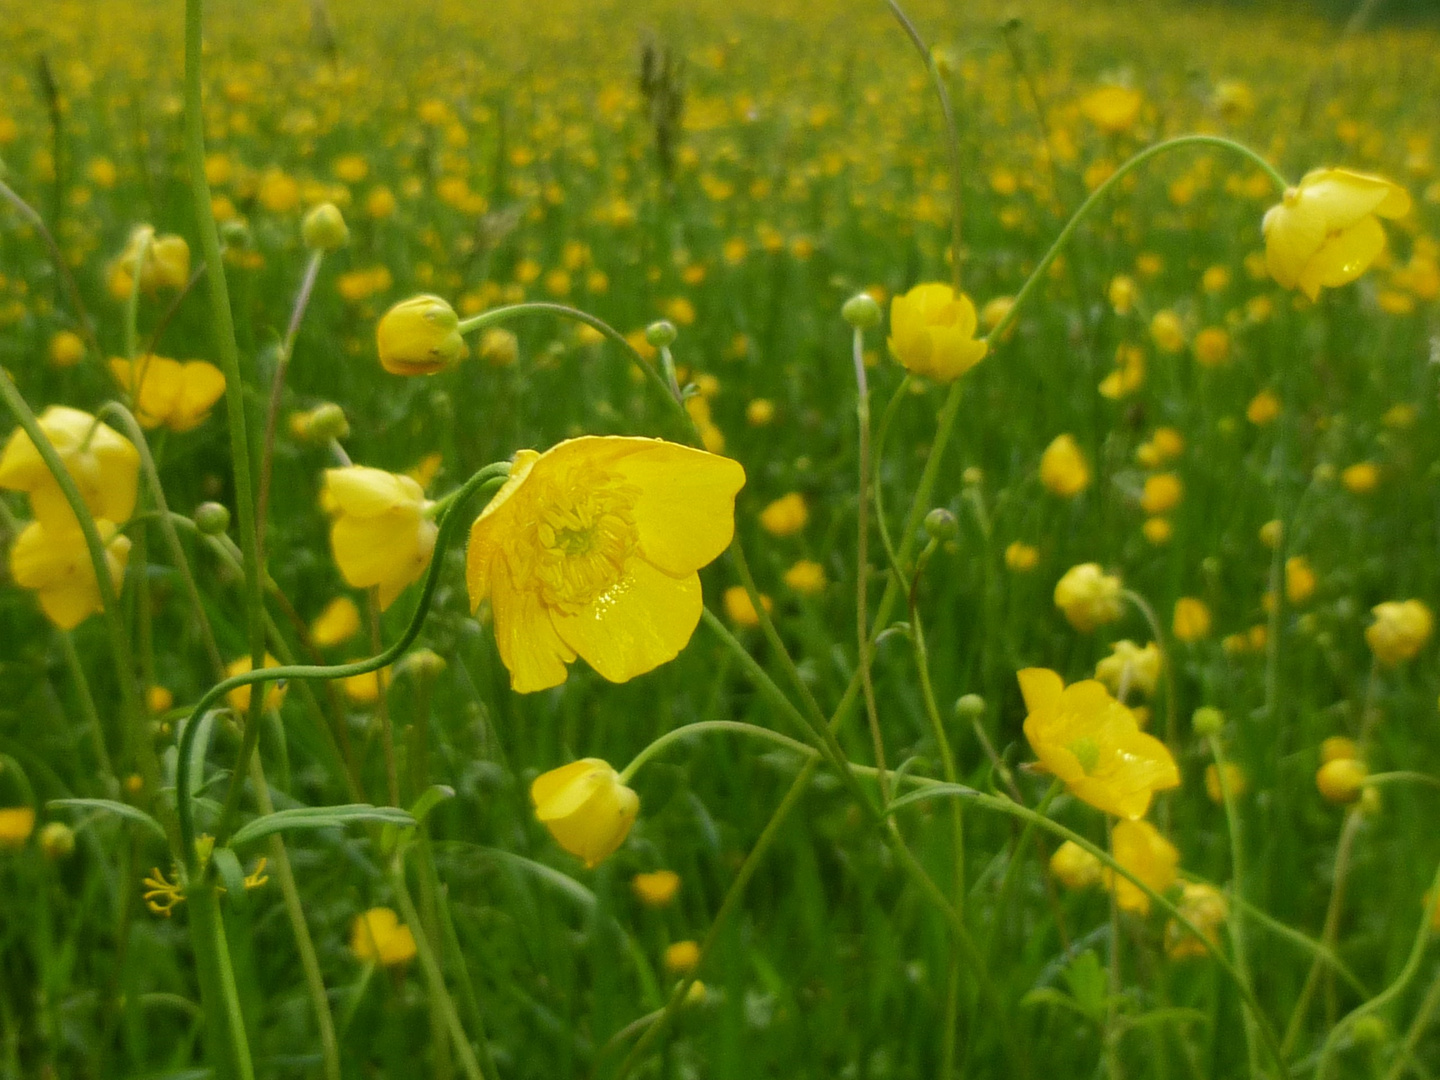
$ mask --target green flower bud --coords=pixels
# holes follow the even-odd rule
[[[345,439],[350,433],[350,427],[342,407],[334,403],[326,402],[316,407],[308,414],[306,426],[306,436],[317,442],[328,443],[332,440]]]
[[[349,235],[348,228],[340,211],[333,203],[325,202],[314,207],[304,217],[301,227],[302,240],[307,248],[320,251],[333,251],[345,245],[348,241]]]
[[[651,324],[646,328],[645,335],[646,341],[655,348],[662,348],[670,346],[677,339],[678,331],[674,324],[667,320],[661,320]]]
[[[842,318],[851,326],[860,330],[874,329],[881,324],[882,314],[879,304],[867,293],[861,292],[845,302],[841,309]]]
[[[952,512],[942,507],[937,507],[928,512],[924,519],[924,527],[928,535],[935,540],[944,542],[956,539],[959,534],[959,528],[958,521]]]
[[[193,519],[197,527],[202,534],[214,536],[224,533],[228,530],[231,518],[230,512],[226,506],[216,502],[206,502],[197,507]]]
[[[984,715],[986,704],[983,698],[979,694],[970,693],[964,695],[957,700],[953,709],[956,719],[962,722],[972,722]]]
[[[1197,735],[1206,738],[1217,735],[1222,731],[1225,721],[1224,713],[1213,707],[1206,706],[1196,709],[1192,716],[1192,728]]]
[[[67,857],[73,853],[76,842],[73,830],[63,822],[49,822],[41,829],[39,835],[39,842],[44,855],[53,862]]]

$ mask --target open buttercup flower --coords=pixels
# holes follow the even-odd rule
[[[734,460],[654,438],[587,436],[560,443],[543,454],[528,449],[517,453],[507,482],[471,526],[466,578],[473,609],[490,600],[497,646],[517,692],[532,692],[561,684],[566,678],[566,665],[581,657],[610,682],[624,682],[673,658],[687,644],[701,615],[702,597],[698,571],[727,548],[734,532],[734,498],[745,481],[744,469]]]
[[[128,520],[136,505],[140,456],[133,443],[88,412],[63,406],[50,406],[39,418],[38,425],[53,445],[80,492],[83,501],[94,517],[119,524]],[[15,429],[0,455],[0,488],[28,493],[34,517],[53,530],[79,528],[74,514],[36,446],[23,428]]]
[[[101,590],[84,534],[72,517],[69,522],[52,527],[41,521],[31,522],[17,537],[10,550],[10,572],[17,585],[34,591],[46,617],[61,630],[71,630],[91,615],[103,610]],[[114,589],[119,592],[131,548],[131,541],[108,520],[100,519],[96,522],[105,550],[106,566]]]
[[[135,401],[135,416],[143,428],[152,429],[163,425],[176,432],[188,431],[200,425],[208,416],[212,407],[225,392],[226,381],[222,372],[212,364],[199,360],[183,362],[154,355],[140,358],[133,362],[120,358],[111,358],[109,367],[116,380]]]

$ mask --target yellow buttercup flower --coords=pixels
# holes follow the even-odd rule
[[[419,295],[397,303],[387,311],[377,326],[377,344],[380,361],[386,371],[399,375],[429,375],[452,367],[468,355],[469,350],[458,329],[458,317],[449,303],[439,296]]]
[[[282,680],[276,680],[264,684],[263,708],[268,711],[276,711],[282,706],[287,690],[287,684]],[[226,696],[230,708],[238,715],[244,715],[250,707],[252,684],[238,687],[229,691]],[[252,671],[252,664],[250,658],[246,656],[234,660],[226,669],[226,677],[230,677]],[[272,668],[280,666],[279,661],[267,653],[264,659],[264,668]]]
[[[179,235],[157,235],[150,225],[139,225],[131,231],[126,246],[111,264],[107,273],[107,288],[113,298],[123,301],[128,299],[132,291],[136,265],[140,265],[140,288],[147,293],[153,293],[160,288],[181,289],[186,285],[190,272],[190,252],[187,242]]]
[[[340,596],[331,601],[310,626],[310,634],[313,644],[320,648],[329,648],[343,643],[355,635],[361,628],[361,618],[357,605],[348,596]]]
[[[1181,597],[1176,603],[1173,615],[1172,630],[1177,640],[1187,643],[1198,641],[1208,636],[1212,626],[1212,616],[1208,607],[1201,599],[1190,597]]]
[[[48,358],[52,366],[63,368],[75,366],[84,358],[86,348],[83,339],[73,331],[63,330],[55,333],[50,340],[48,350]]]
[[[624,841],[638,814],[639,799],[635,792],[620,782],[618,773],[602,759],[586,758],[540,775],[532,784],[530,794],[538,817],[562,848],[582,859],[587,868],[593,868],[616,850]]]
[[[146,356],[132,362],[114,357],[108,363],[113,376],[135,403],[136,418],[145,429],[152,429],[163,425],[177,433],[194,429],[207,418],[212,407],[225,392],[226,382],[224,375],[216,366],[204,361],[181,362],[160,356]]]
[[[1161,656],[1158,646],[1153,642],[1148,643],[1142,648],[1127,639],[1113,643],[1111,656],[1102,659],[1096,666],[1095,678],[1105,684],[1112,694],[1123,696],[1122,689],[1134,689],[1146,696],[1153,695],[1161,670]]]
[[[92,614],[103,611],[100,587],[83,533],[72,517],[55,528],[39,520],[30,523],[15,540],[10,552],[10,572],[18,585],[35,591],[43,612],[50,621],[63,630],[72,629]],[[96,521],[106,552],[106,565],[117,593],[127,565],[131,542],[127,536],[117,533],[114,524],[102,518]]]
[[[1433,628],[1433,617],[1428,607],[1418,599],[1402,601],[1389,601],[1375,606],[1372,610],[1376,620],[1365,630],[1366,641],[1377,660],[1385,666],[1394,666],[1415,657],[1430,639]]]
[[[1341,481],[1347,490],[1356,495],[1367,495],[1373,492],[1379,484],[1380,476],[1379,468],[1372,462],[1361,462],[1345,468],[1341,473]]]
[[[674,871],[662,870],[638,873],[632,879],[632,889],[638,899],[648,907],[659,908],[669,905],[673,900],[681,885],[681,879]]]
[[[39,417],[39,426],[54,446],[93,517],[121,524],[130,518],[136,502],[140,459],[138,451],[126,438],[85,411],[53,405]],[[34,517],[54,530],[79,526],[57,483],[26,431],[16,428],[0,456],[0,488],[28,493]]]
[[[1378,218],[1400,219],[1410,211],[1411,199],[1403,188],[1384,178],[1343,169],[1320,169],[1307,174],[1298,185],[1285,191],[1282,202],[1265,213],[1262,228],[1266,244],[1266,264],[1273,278],[1285,288],[1298,288],[1314,301],[1322,288],[1335,288],[1358,279],[1383,251],[1387,239]]]
[[[1082,632],[1088,632],[1118,619],[1122,612],[1120,579],[1112,575],[1106,575],[1097,563],[1084,563],[1070,568],[1057,583],[1054,592],[1054,601],[1074,628]]]
[[[1141,731],[1132,711],[1114,699],[1102,684],[1091,679],[1065,687],[1060,675],[1047,669],[1029,668],[1017,673],[1028,714],[1024,724],[1024,732],[1041,765],[1065,783],[1072,794],[1100,810],[1126,819],[1140,819],[1148,810],[1154,792],[1176,787],[1180,782],[1179,770],[1164,743]]]
[[[1228,903],[1224,895],[1211,884],[1184,882],[1177,908],[1212,944],[1218,942],[1218,929],[1228,919]],[[1172,919],[1167,924],[1165,934],[1166,955],[1172,960],[1203,957],[1209,953],[1204,943],[1176,920]]]
[[[1286,598],[1293,606],[1305,603],[1315,592],[1317,577],[1306,556],[1291,556],[1285,563]]]
[[[350,949],[353,956],[361,962],[375,962],[387,967],[402,966],[418,954],[412,930],[400,923],[397,913],[388,907],[376,907],[357,915],[352,923]]]
[[[1067,840],[1060,845],[1049,860],[1049,870],[1068,889],[1077,890],[1087,888],[1100,882],[1102,878],[1102,864],[1096,856],[1073,841]]]
[[[1158,894],[1166,892],[1176,882],[1179,854],[1175,847],[1147,821],[1131,820],[1117,823],[1112,832],[1112,855],[1121,867],[1133,874]],[[1151,904],[1149,896],[1126,878],[1107,870],[1106,877],[1114,890],[1117,904],[1123,910],[1142,915],[1148,914]]]
[[[722,597],[722,602],[726,613],[731,622],[742,628],[752,628],[760,625],[760,617],[746,589],[742,586],[736,585],[726,589]],[[771,612],[774,606],[768,596],[761,594],[761,605],[766,613]]]
[[[1041,457],[1039,473],[1042,484],[1052,493],[1065,498],[1070,498],[1084,491],[1090,483],[1091,474],[1083,454],[1072,435],[1066,433],[1058,436],[1048,445]]]
[[[1079,106],[1082,115],[1101,130],[1109,134],[1119,134],[1130,130],[1138,119],[1143,102],[1142,96],[1135,90],[1127,87],[1111,85],[1098,88],[1081,99]]]
[[[951,286],[938,283],[919,284],[903,295],[894,297],[891,304],[889,348],[893,357],[910,372],[940,382],[953,381],[983,359],[989,349],[985,340],[976,340],[977,315],[973,302],[963,293],[957,295]]]
[[[1282,410],[1282,403],[1276,394],[1267,388],[1257,394],[1249,403],[1246,414],[1249,422],[1257,426],[1266,426],[1278,418]]]
[[[672,975],[684,975],[694,970],[700,961],[700,947],[694,940],[683,940],[672,944],[665,949],[664,960],[666,971]]]
[[[1183,498],[1184,490],[1183,482],[1175,473],[1166,472],[1153,474],[1146,478],[1139,505],[1146,514],[1158,515],[1167,513],[1179,505]]]
[[[723,552],[733,537],[735,496],[746,480],[743,468],[731,459],[656,439],[588,436],[566,441],[541,454],[527,449],[516,454],[507,482],[472,525],[467,561],[467,582],[473,609],[488,598],[492,606],[497,646],[517,692],[537,691],[563,683],[568,664],[580,656],[611,682],[624,682],[672,659],[688,642],[701,615],[702,599],[698,570]]]
[[[796,492],[791,492],[767,505],[761,512],[759,518],[761,526],[772,535],[779,537],[790,536],[803,530],[808,521],[809,513],[804,497]]]
[[[1150,325],[1151,337],[1157,348],[1166,353],[1176,353],[1183,349],[1185,344],[1185,334],[1184,325],[1178,315],[1173,310],[1163,309],[1153,315]]]
[[[377,588],[382,610],[388,607],[406,587],[422,576],[430,562],[439,527],[426,515],[430,505],[419,483],[412,478],[369,467],[355,465],[326,470],[321,500],[333,514],[330,536],[334,559],[348,585],[358,588]]]
[[[36,818],[35,810],[28,806],[0,808],[0,849],[16,850],[23,847],[33,831]]]
[[[783,576],[783,580],[787,587],[802,595],[814,595],[823,591],[827,583],[825,572],[822,565],[814,561],[801,559],[787,570]]]
[[[1368,775],[1368,770],[1364,762],[1354,756],[1325,761],[1316,773],[1316,787],[1326,800],[1337,805],[1347,805],[1356,801],[1360,798],[1364,782]]]

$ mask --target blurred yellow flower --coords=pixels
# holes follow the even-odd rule
[[[399,375],[429,375],[452,367],[468,355],[468,347],[458,329],[458,317],[449,303],[439,296],[419,295],[397,303],[388,310],[377,326],[377,345],[380,361],[386,371]]]
[[[791,492],[766,505],[759,515],[760,524],[769,533],[778,537],[790,536],[803,530],[808,521],[808,509],[805,499],[799,493]]]
[[[1137,122],[1144,98],[1136,91],[1128,87],[1112,85],[1101,87],[1090,92],[1079,103],[1080,112],[1094,125],[1106,134],[1119,134],[1129,131]]]
[[[48,619],[62,630],[71,630],[92,614],[103,610],[99,584],[83,533],[73,519],[53,527],[41,521],[33,521],[23,529],[12,545],[9,556],[10,573],[17,585],[35,591],[42,610]],[[131,546],[130,538],[117,532],[114,523],[102,518],[96,521],[105,549],[107,569],[116,592],[120,590]]]
[[[1316,588],[1317,578],[1306,556],[1299,555],[1290,557],[1285,564],[1286,599],[1293,605],[1302,605],[1311,598]]]
[[[492,606],[497,645],[516,692],[531,692],[560,684],[577,654],[609,681],[624,682],[672,659],[688,642],[701,614],[702,600],[698,569],[715,559],[732,541],[735,496],[746,480],[742,466],[730,459],[655,439],[589,436],[565,441],[542,454],[526,449],[516,454],[508,481],[475,521],[470,536],[466,577],[473,609],[488,597]]]
[[[1069,889],[1076,890],[1084,889],[1099,883],[1102,877],[1102,864],[1094,854],[1072,841],[1066,840],[1059,846],[1049,860],[1049,868],[1054,877]]]
[[[1218,930],[1227,920],[1229,911],[1226,896],[1213,886],[1205,883],[1184,882],[1177,908],[1212,944],[1218,943]],[[1167,957],[1172,960],[1204,957],[1208,952],[1205,944],[1188,929],[1172,918],[1167,924],[1165,932],[1165,947]]]
[[[976,339],[977,315],[972,300],[963,293],[957,296],[951,286],[938,283],[919,284],[903,295],[894,297],[891,303],[889,348],[893,357],[909,371],[938,382],[950,382],[962,375],[986,356],[988,345],[983,339]]]
[[[1359,748],[1355,741],[1345,736],[1331,736],[1323,740],[1320,748],[1322,763],[1326,763],[1337,760],[1356,759],[1360,757]]]
[[[1024,573],[1032,570],[1038,565],[1040,554],[1036,547],[1017,540],[1008,545],[1004,554],[1005,561],[1007,568],[1016,573]]]
[[[673,871],[663,869],[658,871],[637,873],[632,879],[632,890],[641,903],[652,908],[660,908],[669,905],[677,894],[681,884],[681,878]]]
[[[1039,473],[1042,484],[1052,493],[1065,498],[1070,498],[1084,491],[1090,483],[1090,471],[1085,459],[1072,435],[1066,433],[1058,436],[1048,445],[1041,457]]]
[[[760,618],[745,588],[737,585],[727,588],[722,598],[727,617],[738,626],[745,628],[752,628],[759,625]],[[768,596],[761,594],[762,607],[768,613],[772,610],[773,604]]]
[[[601,759],[585,758],[540,775],[532,784],[530,794],[538,817],[562,848],[583,860],[587,868],[593,868],[616,850],[624,841],[639,813],[639,799],[635,792],[620,782],[618,772]]]
[[[1122,613],[1121,596],[1122,585],[1118,577],[1105,574],[1097,563],[1084,563],[1070,568],[1057,583],[1054,592],[1054,601],[1074,628],[1082,632],[1088,632],[1118,619]]]
[[[1349,466],[1341,472],[1341,481],[1347,490],[1356,495],[1366,495],[1372,493],[1379,484],[1380,474],[1378,467],[1373,462],[1362,462]]]
[[[1152,890],[1163,894],[1176,882],[1179,854],[1174,846],[1146,820],[1119,821],[1112,832],[1112,854],[1119,865],[1134,875]],[[1148,914],[1151,904],[1149,896],[1126,878],[1107,870],[1106,875],[1114,890],[1118,906],[1123,910],[1142,915]]]
[[[34,829],[36,814],[34,809],[28,806],[0,808],[0,850],[17,850],[24,846]]]
[[[388,907],[376,907],[357,915],[352,923],[350,949],[353,956],[364,964],[374,962],[386,967],[402,966],[413,959],[417,953],[415,940],[409,927],[400,924],[398,914]]]
[[[1225,787],[1232,798],[1237,798],[1248,790],[1248,778],[1242,767],[1233,762],[1225,761],[1224,766]],[[1204,783],[1207,794],[1213,803],[1219,804],[1223,802],[1224,792],[1221,785],[1221,772],[1213,762],[1204,771]]]
[[[1314,301],[1323,287],[1335,288],[1358,279],[1383,251],[1387,239],[1378,217],[1397,219],[1409,214],[1411,199],[1403,188],[1384,178],[1343,169],[1318,169],[1306,175],[1298,186],[1287,189],[1280,204],[1269,209],[1263,220],[1267,266],[1275,281],[1285,288],[1298,288]]]
[[[1127,639],[1112,644],[1112,654],[1104,658],[1096,665],[1095,678],[1106,685],[1110,692],[1123,698],[1128,695],[1121,691],[1136,690],[1146,696],[1152,696],[1161,672],[1162,660],[1158,646],[1153,642],[1148,643],[1142,648]]]
[[[822,564],[809,560],[799,560],[788,569],[783,576],[783,581],[789,588],[802,595],[813,595],[823,591],[827,583],[825,572]]]
[[[1168,309],[1161,309],[1151,318],[1150,331],[1152,340],[1158,349],[1167,353],[1177,353],[1183,349],[1185,344],[1185,334],[1183,324],[1176,313]]]
[[[1148,542],[1156,546],[1161,546],[1168,543],[1173,538],[1173,526],[1168,518],[1160,517],[1150,517],[1142,524],[1142,532]]]
[[[431,560],[438,528],[427,514],[431,504],[425,499],[423,489],[414,479],[369,467],[354,465],[325,470],[321,499],[332,517],[330,540],[335,561],[348,585],[358,588],[378,588],[381,608],[386,609],[408,585],[420,578]]]
[[[1175,473],[1167,472],[1149,475],[1145,480],[1139,506],[1148,514],[1155,515],[1164,514],[1174,509],[1182,501],[1184,490],[1183,483]]]
[[[511,331],[502,327],[492,327],[482,334],[478,349],[478,357],[489,366],[500,368],[512,366],[517,362],[519,354],[519,344],[517,336]]]
[[[139,452],[125,437],[86,412],[62,406],[50,406],[39,418],[39,426],[54,446],[92,515],[119,524],[128,520],[134,509],[138,490]],[[34,517],[54,530],[78,528],[78,524],[57,483],[27,433],[19,427],[11,435],[0,455],[0,488],[28,493]]]
[[[83,339],[72,331],[64,330],[57,332],[51,337],[47,351],[48,359],[52,366],[59,368],[71,367],[79,363],[85,356],[85,345]]]
[[[1433,628],[1433,615],[1424,603],[1415,599],[1403,601],[1388,601],[1375,606],[1372,610],[1375,620],[1365,631],[1366,641],[1375,657],[1384,666],[1394,666],[1415,657],[1430,639]]]
[[[1229,334],[1224,328],[1211,326],[1204,328],[1195,336],[1194,349],[1197,362],[1206,367],[1219,367],[1225,365],[1231,358],[1231,343]]]
[[[1166,745],[1140,730],[1133,713],[1110,695],[1102,684],[1091,679],[1066,687],[1058,674],[1047,669],[1029,668],[1017,673],[1028,714],[1024,723],[1024,732],[1041,765],[1066,784],[1073,795],[1104,812],[1132,820],[1145,816],[1154,792],[1179,786],[1181,776]]]
[[[161,288],[180,289],[187,284],[190,272],[190,253],[187,242],[179,235],[157,235],[150,225],[140,225],[132,229],[124,249],[109,266],[106,279],[107,290],[115,300],[127,301],[132,291],[136,266],[140,265],[140,288],[147,293],[153,293]]]
[[[1249,403],[1246,414],[1249,422],[1257,426],[1264,426],[1269,424],[1279,417],[1282,406],[1279,397],[1267,388],[1259,392]]]
[[[1190,597],[1182,597],[1176,602],[1173,614],[1172,630],[1177,640],[1188,643],[1198,641],[1208,636],[1212,627],[1212,616],[1208,607],[1201,599]]]
[[[1316,774],[1316,786],[1323,798],[1334,804],[1347,805],[1356,801],[1360,798],[1364,782],[1368,775],[1368,769],[1359,758],[1338,758],[1323,763]]]
[[[673,975],[684,975],[694,970],[700,959],[700,947],[694,940],[683,940],[672,944],[665,949],[664,964],[667,972]]]
[[[114,357],[108,362],[112,375],[134,402],[136,418],[145,429],[152,429],[163,425],[176,432],[188,431],[198,426],[208,417],[210,410],[226,389],[226,378],[216,366],[204,361],[181,362],[160,356],[146,356],[132,362]]]
[[[773,402],[763,398],[757,398],[748,403],[746,409],[746,420],[751,426],[760,427],[766,426],[774,420],[776,410]]]
[[[1283,523],[1277,519],[1272,519],[1261,526],[1258,532],[1259,539],[1267,548],[1274,550],[1278,548],[1284,537]]]
[[[267,711],[276,711],[282,706],[287,690],[287,684],[282,680],[276,680],[264,684],[263,708]],[[250,708],[252,684],[238,687],[229,691],[225,697],[233,712],[244,715]],[[252,671],[251,659],[246,656],[237,659],[226,667],[226,678]],[[280,666],[279,661],[267,653],[264,659],[264,668],[272,668]]]
[[[159,715],[165,713],[173,706],[174,699],[173,694],[169,689],[161,685],[151,685],[146,692],[146,708],[152,715]]]
[[[320,648],[329,648],[347,641],[360,630],[361,620],[358,608],[352,599],[346,596],[340,596],[332,600],[310,626],[310,635],[313,644]]]

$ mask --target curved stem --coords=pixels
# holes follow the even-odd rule
[[[819,757],[818,751],[809,745],[758,725],[735,721],[722,721],[716,720],[688,724],[665,733],[641,750],[619,774],[619,782],[627,785],[641,767],[671,745],[690,736],[713,731],[735,732],[776,743],[809,758]]]
[[[337,665],[294,665],[253,669],[225,679],[206,692],[192,709],[178,748],[179,761],[188,761],[198,725],[195,721],[231,690],[260,683],[289,679],[335,679],[371,672],[394,662],[418,636],[434,596],[446,551],[463,526],[460,512],[469,498],[482,489],[498,490],[510,468],[507,462],[483,468],[467,482],[441,523],[430,565],[423,580],[422,590],[410,623],[395,643],[381,653],[363,660]],[[181,851],[188,868],[195,869],[193,806],[189,770],[181,768],[177,774],[177,808],[182,838]],[[224,843],[224,835],[217,835],[217,843]],[[260,694],[252,694],[252,699],[264,697]]]
[[[900,578],[903,574],[891,536],[884,510],[884,500],[881,470],[883,466],[885,443],[900,404],[909,391],[912,377],[907,373],[896,388],[885,408],[875,435],[873,454],[873,478],[871,487],[875,510],[877,528],[893,574]]]

